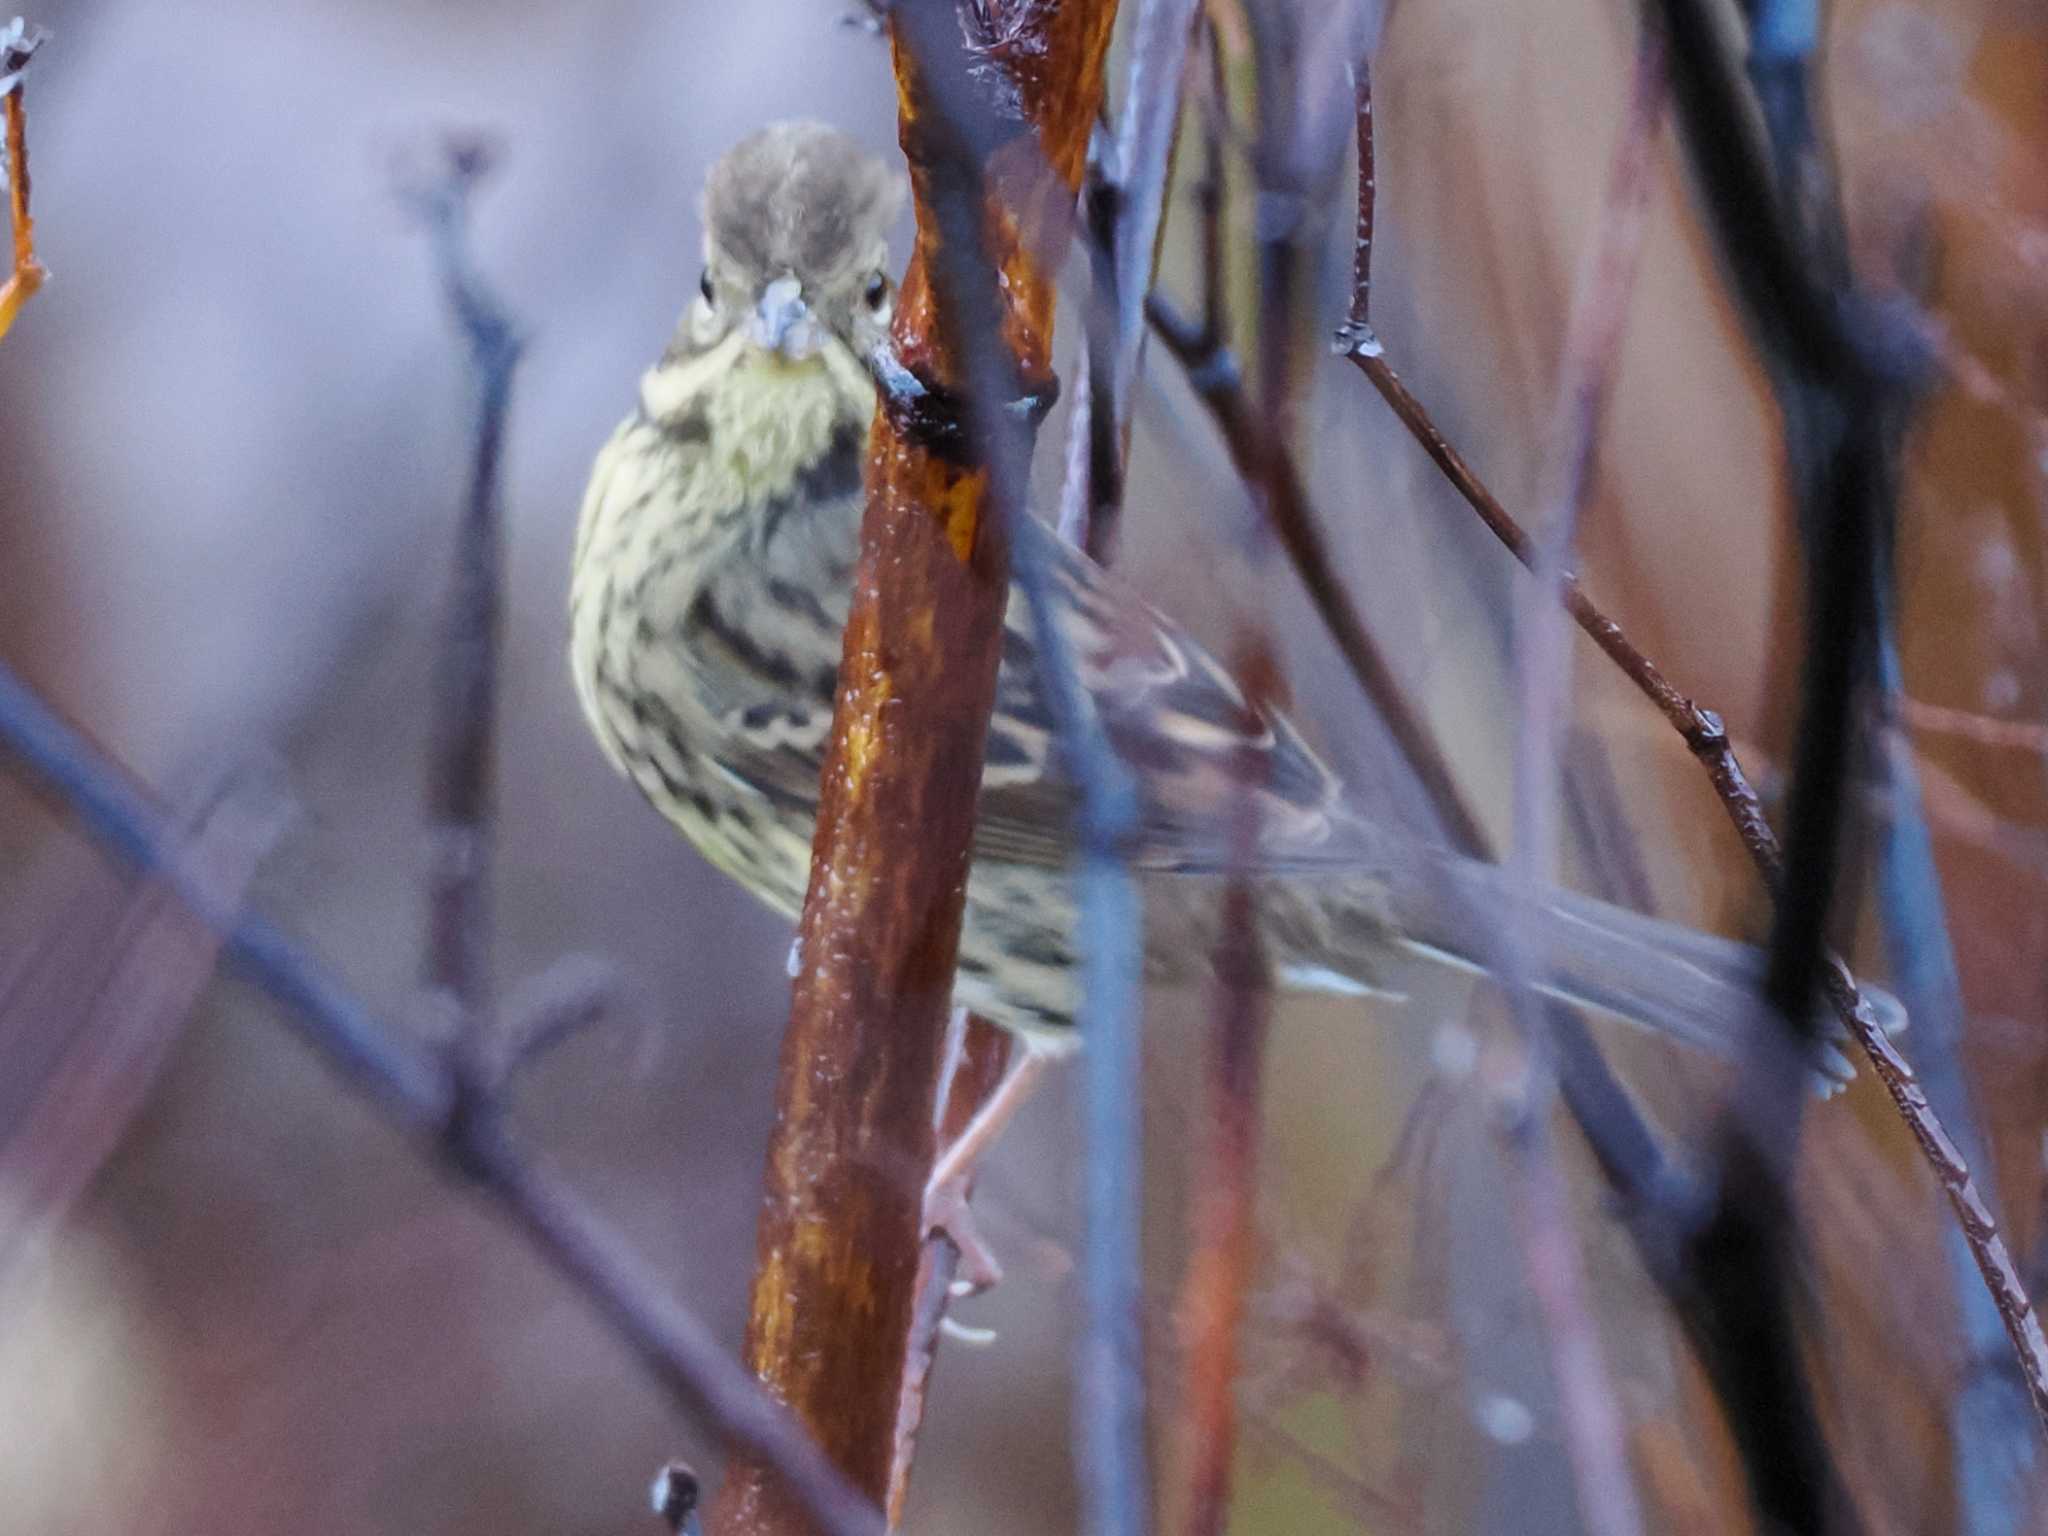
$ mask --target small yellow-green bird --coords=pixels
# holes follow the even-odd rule
[[[812,123],[779,123],[747,137],[711,170],[704,198],[705,269],[665,354],[642,378],[636,406],[599,453],[582,507],[570,595],[572,672],[586,717],[612,763],[715,865],[792,919],[804,894],[861,517],[863,449],[877,401],[870,362],[886,341],[893,295],[884,239],[903,197],[899,178],[842,134]],[[1034,521],[1022,536],[1046,540],[1069,643],[1107,732],[1140,783],[1143,823],[1131,857],[1147,884],[1149,969],[1160,978],[1196,976],[1207,961],[1247,752],[1257,753],[1261,918],[1278,985],[1350,994],[1382,987],[1400,953],[1472,968],[1487,958],[1471,932],[1474,909],[1507,919],[1498,873],[1374,829],[1285,717],[1256,707],[1197,643],[1082,554]],[[1068,875],[1073,790],[1059,768],[1024,600],[1012,592],[987,756],[954,999],[1045,1049],[1074,1042],[1076,908]],[[1732,1050],[1752,1014],[1756,950],[1557,891],[1527,916],[1549,989],[1714,1051]]]

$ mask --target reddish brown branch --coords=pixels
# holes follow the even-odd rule
[[[23,72],[45,36],[38,29],[25,27],[19,20],[0,30],[0,125],[4,125],[5,174],[8,186],[12,252],[11,272],[0,288],[0,339],[8,333],[23,303],[40,288],[48,273],[35,256],[30,201],[30,176],[26,142]]]
[[[1256,1214],[1259,1093],[1271,1002],[1269,965],[1259,933],[1253,884],[1240,873],[1227,886],[1214,961],[1217,978],[1216,1015],[1210,1043],[1206,1114],[1200,1125],[1193,1212],[1192,1253],[1181,1290],[1178,1323],[1186,1367],[1182,1420],[1187,1441],[1190,1502],[1185,1528],[1191,1536],[1220,1536],[1226,1525],[1237,1436],[1236,1396],[1240,1339],[1257,1257]],[[1253,707],[1263,708],[1274,699],[1278,673],[1268,640],[1253,629],[1241,635],[1234,660]],[[1255,753],[1239,766],[1239,802],[1233,830],[1234,860],[1242,869],[1257,838]]]
[[[784,1042],[746,1347],[750,1363],[860,1489],[879,1502],[888,1494],[923,1243],[921,1195],[933,1161],[935,1104],[988,714],[993,700],[1009,574],[1006,530],[991,516],[987,472],[895,410],[882,412],[871,436],[868,500],[800,941],[803,961]],[[1023,188],[1029,206],[990,207],[983,230],[1006,278],[999,327],[1022,378],[1048,374],[1052,287],[1019,223],[1061,214],[1048,187],[1028,184],[1032,152],[1016,131],[1028,125],[1070,201],[1097,112],[1115,0],[1079,0],[1056,8],[1012,0],[975,9],[979,81],[1014,90],[1020,125],[992,98],[981,109],[999,130],[976,152],[984,186]],[[957,29],[950,0],[891,11],[903,143],[917,201],[918,239],[900,299],[894,339],[903,368],[942,398],[964,398],[970,381],[935,293],[958,224],[938,216],[957,174],[962,126],[931,110],[929,70],[960,68],[907,47],[905,29],[924,37]],[[809,1529],[768,1466],[743,1458],[732,1467],[708,1526],[724,1535]]]

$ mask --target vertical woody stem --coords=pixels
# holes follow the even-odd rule
[[[1008,584],[1008,538],[989,510],[987,473],[967,452],[897,410],[882,411],[871,434],[867,503],[801,934],[802,961],[784,1045],[765,1183],[747,1340],[748,1361],[860,1489],[879,1502],[887,1496],[922,1243],[922,1193],[934,1155],[933,1121],[988,716],[993,702]],[[1031,156],[1028,134],[1063,185],[1024,202],[1071,202],[1098,107],[1115,0],[989,0],[972,17],[983,82],[1000,81],[1007,101],[988,100],[988,113],[1013,117],[983,159],[987,240],[1003,271],[1001,332],[1024,379],[1048,375],[1053,288],[1020,229],[1065,207],[997,206]],[[960,396],[965,372],[933,290],[946,232],[934,214],[934,177],[947,175],[943,124],[928,120],[923,58],[905,44],[904,26],[936,18],[892,16],[903,142],[917,202],[918,242],[901,290],[894,340],[902,366],[938,399]],[[709,1523],[722,1536],[811,1529],[767,1467],[745,1458],[733,1465]],[[902,0],[905,8],[940,5],[954,37],[953,0]]]

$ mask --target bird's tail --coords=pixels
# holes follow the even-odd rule
[[[1606,1013],[1713,1054],[1734,1059],[1764,1013],[1760,990],[1766,956],[1758,948],[1557,888],[1544,887],[1534,902],[1523,902],[1503,869],[1472,860],[1445,858],[1422,861],[1359,908],[1356,926],[1360,961],[1389,946],[1424,960],[1491,974],[1505,962],[1507,940],[1515,940],[1539,989],[1564,1001]],[[1905,1010],[1890,993],[1865,985],[1862,993],[1887,1034],[1905,1028]],[[1821,1051],[1815,1070],[1839,1082],[1853,1077],[1853,1067],[1834,1042]],[[1389,979],[1348,961],[1333,968],[1334,975],[1365,975],[1377,986]],[[1304,973],[1298,966],[1289,978],[1302,985]]]

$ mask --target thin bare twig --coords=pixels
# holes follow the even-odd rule
[[[2011,1256],[1964,1160],[1920,1090],[1908,1065],[1890,1044],[1838,961],[1831,961],[1822,976],[1822,993],[1834,1018],[1861,1043],[1950,1202],[1977,1267],[2000,1312],[2037,1413],[2048,1424],[2048,1346]],[[1563,602],[1576,623],[1653,704],[1699,760],[1720,803],[1775,899],[1780,887],[1784,857],[1719,715],[1688,698],[1584,593],[1576,577],[1567,571],[1559,582]],[[1337,333],[1336,348],[1362,371],[1444,475],[1496,537],[1525,567],[1534,565],[1533,541],[1453,447],[1393,368],[1375,334],[1346,326]]]
[[[30,200],[30,174],[26,143],[26,111],[24,101],[24,74],[30,60],[46,38],[46,33],[17,19],[0,29],[0,127],[4,127],[5,179],[9,194],[12,257],[10,274],[0,286],[0,339],[9,332],[23,303],[39,289],[48,274],[35,255]]]
[[[495,738],[503,549],[498,476],[511,388],[522,347],[509,315],[483,283],[467,255],[468,201],[491,159],[479,138],[450,138],[441,145],[441,166],[410,194],[432,240],[448,305],[467,343],[476,385],[476,412],[470,480],[455,543],[450,590],[445,604],[434,681],[427,806],[432,849],[425,972],[427,985],[458,1010],[461,1060],[473,1070],[483,1066],[495,1020],[490,970]]]
[[[1823,979],[1823,994],[1833,1017],[1858,1041],[1907,1124],[1957,1217],[1979,1271],[1998,1306],[2037,1411],[2048,1423],[2048,1346],[2011,1256],[1968,1166],[1920,1090],[1911,1069],[1883,1033],[1839,962]],[[1718,800],[1769,890],[1775,893],[1783,858],[1778,842],[1718,713],[1691,700],[1585,593],[1575,574],[1566,572],[1561,583],[1564,606],[1582,630],[1658,710],[1699,761]],[[1517,521],[1469,467],[1392,368],[1376,339],[1363,343],[1340,337],[1352,358],[1487,527],[1525,567],[1534,565],[1533,543]]]
[[[1377,177],[1371,78],[1371,55],[1369,51],[1361,54],[1354,67],[1355,121],[1355,152],[1359,191],[1356,203],[1353,265],[1352,299],[1346,327],[1362,332],[1369,331],[1372,258],[1376,220]]]
[[[1780,1250],[1776,1242],[1723,1241],[1717,1249],[1701,1245],[1714,1231],[1697,1224],[1695,1208],[1725,1217],[1732,1208],[1725,1202],[1710,1206],[1662,1170],[1662,1153],[1570,1009],[1531,1009],[1525,987],[1513,993],[1529,1039],[1543,1043],[1542,1022],[1547,1019],[1565,1100],[1612,1183],[1629,1197],[1630,1229],[1722,1394],[1760,1502],[1777,1507],[1762,1491],[1780,1477],[1748,1425],[1753,1417],[1767,1418],[1799,1472],[1791,1480],[1830,1490],[1837,1485],[1820,1445],[1804,1382],[1792,1360],[1783,1289],[1767,1266]],[[1537,1222],[1538,1208],[1559,1209],[1547,1147],[1527,1141],[1541,1111],[1531,1111],[1521,1121],[1523,1196],[1515,1212],[1537,1298],[1551,1322],[1547,1329],[1573,1444],[1580,1494],[1596,1506],[1589,1514],[1623,1518],[1635,1500],[1619,1458],[1610,1396],[1594,1387],[1586,1353],[1596,1340],[1569,1285],[1570,1265],[1551,1262],[1565,1252],[1556,1233]],[[1338,332],[1337,348],[1357,361],[1454,482],[1484,490],[1398,382],[1354,295],[1353,320]],[[1591,447],[1592,410],[1573,397],[1585,388],[1575,382],[1561,400],[1555,478],[1568,490]],[[1538,593],[1580,597],[1557,540],[1536,551],[1517,526],[1511,547],[1536,574]],[[1658,93],[1643,50],[1658,44],[1646,25],[1630,121],[1645,141]],[[1785,1362],[1775,1373],[1738,1379],[1730,1364],[1747,1359]],[[1719,1254],[1704,1281],[1677,1262],[1682,1252]],[[1629,194],[1631,143],[1625,135],[1613,186]],[[1360,155],[1360,212],[1373,201],[1369,154]],[[1734,1266],[1746,1259],[1767,1267],[1746,1277],[1755,1283],[1753,1310]],[[1359,246],[1353,276],[1357,291],[1369,284],[1370,245]],[[1581,357],[1599,326],[1587,326],[1567,344],[1567,358]],[[1527,972],[1529,961],[1510,940],[1502,949],[1510,972]],[[1361,98],[1358,133],[1370,145],[1370,95]],[[1751,1312],[1748,1337],[1738,1336],[1725,1317]],[[1610,217],[1604,239],[1625,242],[1634,236]],[[1575,294],[1574,328],[1585,326],[1586,308]],[[1755,1192],[1778,1210],[1776,1185]],[[1532,792],[1518,765],[1518,797]],[[1547,722],[1532,727],[1551,746]],[[1552,653],[1549,668],[1561,671],[1564,660]],[[1518,805],[1517,832],[1528,833]],[[1552,522],[1569,516],[1551,505]]]
[[[582,1294],[674,1400],[726,1444],[773,1463],[822,1529],[840,1536],[883,1536],[883,1521],[789,1414],[724,1350],[710,1326],[671,1298],[645,1263],[550,1171],[514,1147],[499,1120],[458,1111],[459,1097],[446,1061],[382,1021],[265,917],[221,900],[205,872],[190,867],[160,812],[79,734],[0,664],[0,740],[35,785],[64,805],[89,834],[140,875],[162,880],[221,937],[225,959],[282,1006],[284,1019],[397,1126],[492,1200],[549,1264]]]

